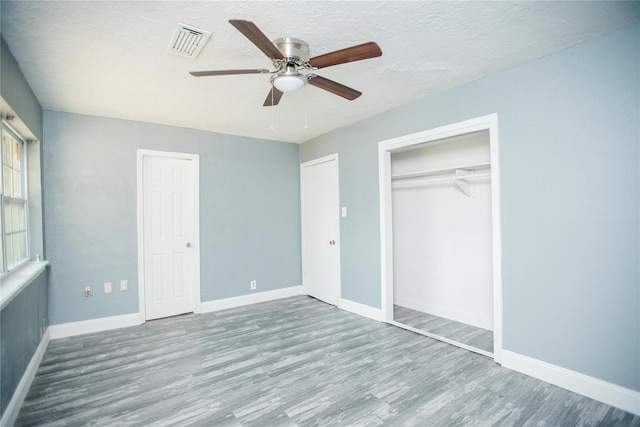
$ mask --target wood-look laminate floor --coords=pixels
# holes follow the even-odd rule
[[[394,305],[394,320],[400,323],[468,345],[488,352],[493,354],[493,332],[491,331],[437,316],[398,305]]]
[[[51,341],[17,420],[17,426],[275,426],[461,426],[640,426],[640,417],[501,367],[487,358],[406,330],[351,314],[308,297],[300,296],[202,315],[187,315],[148,322],[139,326]]]

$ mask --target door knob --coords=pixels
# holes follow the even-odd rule
[[[193,245],[189,242],[188,242],[184,245],[188,248],[189,248]]]
[[[336,243],[336,241],[334,240],[330,240],[329,243],[331,245],[335,245]]]

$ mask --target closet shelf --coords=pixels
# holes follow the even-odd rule
[[[481,164],[467,165],[442,169],[436,169],[416,172],[403,174],[394,175],[390,178],[393,180],[397,180],[415,178],[448,173],[450,172],[454,172],[457,170],[472,170],[490,167],[490,163],[479,163]]]
[[[469,197],[475,197],[475,188],[473,184],[473,179],[492,176],[490,172],[480,173],[476,173],[476,169],[483,169],[491,167],[489,163],[482,164],[470,165],[462,167],[423,171],[413,173],[396,175],[392,177],[394,187],[395,186],[414,185],[424,183],[453,182]],[[453,175],[439,178],[429,178],[430,176],[447,174],[453,172]],[[409,181],[400,181],[405,179]],[[424,178],[422,179],[414,179],[416,178]]]

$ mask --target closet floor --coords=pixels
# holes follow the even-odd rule
[[[493,352],[493,332],[489,330],[476,327],[405,307],[394,304],[394,321],[428,332],[489,352]]]

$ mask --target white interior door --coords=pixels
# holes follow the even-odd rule
[[[171,152],[163,155],[142,155],[142,189],[143,269],[141,291],[146,319],[156,319],[195,311],[197,291],[197,260],[198,252],[196,248],[197,228],[196,190],[197,186],[197,158],[174,157]]]
[[[303,266],[303,284],[307,294],[330,304],[337,305],[340,294],[340,256],[339,225],[339,186],[338,163],[337,155],[333,155],[301,164],[301,178]]]

